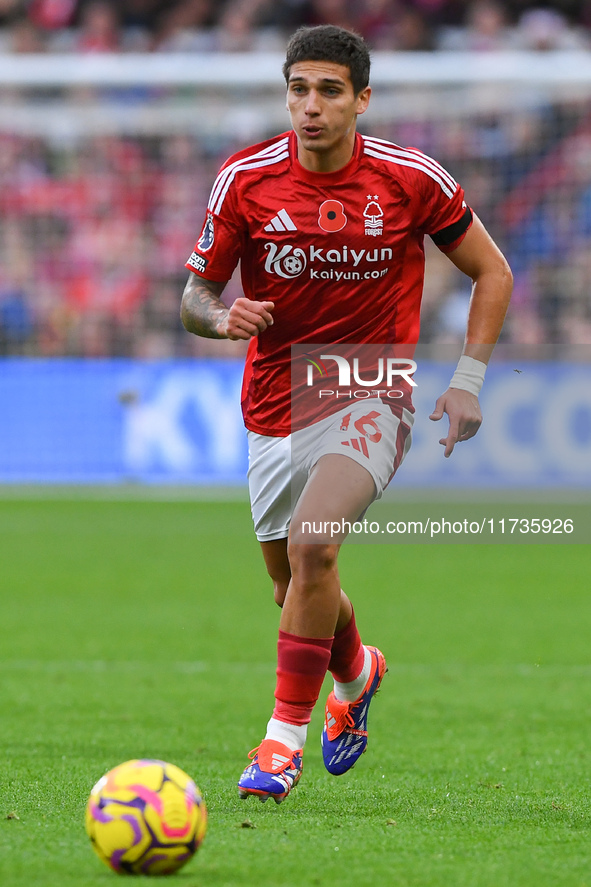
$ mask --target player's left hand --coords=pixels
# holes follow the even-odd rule
[[[434,411],[429,418],[434,421],[439,421],[446,412],[449,418],[449,428],[447,438],[440,439],[439,443],[445,446],[444,454],[446,458],[450,457],[456,443],[470,439],[476,434],[482,422],[482,415],[478,399],[475,395],[463,389],[449,388],[437,399]]]

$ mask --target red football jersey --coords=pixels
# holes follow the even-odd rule
[[[297,136],[292,131],[233,155],[222,168],[214,184],[203,229],[186,267],[203,277],[218,282],[229,280],[239,260],[244,295],[253,300],[274,302],[274,325],[250,341],[244,376],[242,404],[246,427],[261,434],[283,436],[290,434],[290,347],[295,343],[417,344],[424,275],[424,235],[431,235],[440,248],[449,251],[459,245],[473,218],[465,203],[463,190],[439,164],[418,150],[399,147],[387,141],[357,134],[353,157],[345,167],[333,173],[311,173],[297,161]]]

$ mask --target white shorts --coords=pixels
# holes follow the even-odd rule
[[[287,537],[293,508],[306,484],[310,472],[321,456],[329,454],[346,455],[367,469],[373,478],[376,490],[376,498],[380,497],[410,448],[413,414],[404,408],[401,416],[394,414],[389,405],[376,398],[355,401],[340,411],[286,437],[265,436],[248,430],[249,456],[248,476],[252,516],[258,541],[270,541]]]

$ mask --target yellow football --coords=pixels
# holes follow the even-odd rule
[[[116,767],[103,776],[92,789],[86,809],[85,825],[93,847],[100,859],[116,872],[126,874],[165,875],[177,871],[193,856],[204,838],[207,826],[207,810],[199,791],[192,779],[183,771],[174,765],[156,760],[131,760]]]

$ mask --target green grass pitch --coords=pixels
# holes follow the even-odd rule
[[[131,757],[162,757],[188,770],[202,790],[211,816],[207,837],[196,858],[175,879],[186,887],[329,887],[346,884],[378,887],[591,887],[591,622],[589,546],[473,545],[346,546],[341,557],[343,585],[352,595],[364,639],[383,648],[391,667],[371,712],[369,749],[352,772],[335,779],[323,770],[319,744],[323,700],[313,715],[301,785],[282,806],[238,800],[235,784],[250,749],[259,743],[272,706],[277,615],[245,502],[1,501],[0,509],[0,883],[4,887],[106,887],[117,879],[93,854],[83,828],[83,813],[90,787],[109,768]]]

